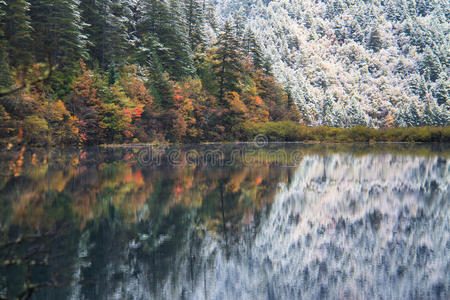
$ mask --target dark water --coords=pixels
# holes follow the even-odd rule
[[[0,152],[0,298],[65,299],[448,299],[450,294],[450,229],[449,192],[450,150],[448,146],[393,146],[212,145],[192,147],[115,149],[66,150],[26,149]]]

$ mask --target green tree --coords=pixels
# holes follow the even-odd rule
[[[430,96],[425,103],[425,106],[423,114],[422,121],[421,125],[430,126],[438,126],[439,124],[438,115],[439,113],[437,109],[435,101]]]
[[[224,97],[226,93],[234,91],[239,92],[239,88],[238,86],[240,74],[242,72],[241,57],[241,49],[238,41],[235,36],[233,28],[229,22],[226,22],[218,38],[216,45],[215,58],[216,56],[214,67],[216,77],[218,81],[218,89],[219,87],[218,95],[219,99],[222,104],[224,103]]]
[[[205,3],[198,0],[185,0],[185,6],[186,26],[188,39],[191,51],[196,52],[198,47],[204,43],[204,32],[203,34],[205,20],[204,19],[204,7]]]
[[[330,95],[327,95],[323,103],[322,112],[322,125],[328,126],[331,127],[334,125],[333,115],[334,113],[334,103]]]
[[[193,65],[192,55],[191,55],[182,17],[181,7],[176,2],[172,1],[170,7],[165,1],[149,0],[144,2],[140,8],[142,15],[137,26],[138,36],[142,42],[141,51],[137,56],[146,60],[142,63],[148,63],[148,59],[146,59],[142,52],[146,53],[153,52],[152,56],[156,55],[164,70],[168,72],[173,79],[179,80],[188,76],[192,75],[194,70]]]
[[[408,108],[405,112],[403,117],[405,121],[405,125],[408,127],[418,127],[422,126],[422,119],[420,114],[420,110],[416,101],[411,101],[411,102]]]
[[[13,83],[10,73],[8,63],[5,58],[4,47],[2,42],[0,42],[0,90],[10,87]]]
[[[252,61],[256,68],[260,69],[264,67],[265,62],[260,45],[259,44],[256,39],[255,35],[251,29],[248,29],[245,33],[243,43],[243,49],[244,55],[252,57]]]
[[[54,76],[53,80],[60,80],[61,82],[55,84],[62,88],[67,88],[68,83],[71,79],[70,75],[74,74],[78,63],[79,59],[85,56],[85,39],[81,32],[82,26],[78,4],[78,0],[31,0],[30,14],[31,16],[31,24],[34,30],[33,34],[34,44],[33,42],[34,55],[38,62],[47,62],[50,57],[52,65],[58,65],[58,69],[62,74],[61,79]]]
[[[3,23],[4,25],[4,36],[7,41],[8,60],[11,67],[18,68],[26,68],[32,61],[32,55],[31,51],[32,47],[30,20],[28,13],[29,7],[29,3],[24,0],[10,0],[5,7],[5,14]]]
[[[93,65],[98,64],[102,70],[106,72],[114,66],[122,66],[126,63],[129,54],[128,50],[132,47],[130,35],[130,17],[129,13],[132,12],[129,1],[119,0],[81,0],[80,5],[82,13],[82,20],[89,25],[83,28],[84,34],[89,37],[88,49]]]

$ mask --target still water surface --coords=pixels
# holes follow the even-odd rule
[[[0,298],[29,297],[33,299],[448,299],[450,294],[450,230],[449,191],[450,151],[449,146],[380,146],[356,145],[352,146],[286,145],[280,144],[251,149],[252,145],[227,145],[187,146],[163,149],[156,160],[148,158],[155,153],[139,148],[71,150],[26,149],[0,152]]]

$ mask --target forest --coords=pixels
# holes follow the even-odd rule
[[[4,140],[25,141],[32,144],[94,144],[103,143],[219,141],[239,139],[235,126],[245,121],[267,122],[285,120],[300,121],[300,114],[288,93],[275,80],[251,32],[236,23],[226,23],[216,28],[217,38],[213,43],[208,42],[206,21],[211,8],[200,1],[93,1],[89,0],[77,1],[14,0],[2,3],[1,86],[5,94],[0,105],[0,137]],[[8,95],[8,87],[25,87]]]
[[[421,49],[429,64],[421,71],[426,88],[419,99],[405,95],[386,105],[377,107],[377,111],[368,112],[361,107],[367,104],[356,88],[352,98],[345,95],[352,87],[339,78],[333,79],[346,86],[346,92],[339,94],[335,87],[326,83],[329,78],[313,62],[302,68],[325,80],[312,85],[309,77],[301,88],[315,97],[299,96],[298,87],[282,79],[290,73],[279,66],[258,27],[252,25],[251,12],[246,23],[242,9],[234,9],[226,14],[224,9],[231,1],[179,0],[0,0],[0,145],[78,145],[136,143],[185,143],[215,141],[243,141],[252,139],[258,133],[269,131],[271,140],[341,141],[335,130],[345,135],[344,141],[448,141],[448,85],[446,57],[425,56],[431,51],[428,46]],[[239,7],[259,11],[281,1],[234,1]],[[381,37],[372,32],[368,42],[372,52],[382,51]],[[305,47],[298,41],[296,48],[298,53],[322,53]],[[334,94],[322,97],[317,89],[320,85]],[[397,127],[417,127],[432,126],[424,129],[397,129]],[[276,24],[266,24],[266,28],[277,28]],[[381,133],[363,127],[383,129]],[[293,37],[286,32],[286,42]],[[385,95],[371,96],[376,100]],[[325,65],[321,68],[326,71],[329,67]]]
[[[215,1],[217,18],[226,19],[230,16],[243,19],[254,32],[257,41],[271,62],[275,76],[283,86],[288,87],[305,120],[309,125],[318,126],[343,127],[362,126],[378,128],[397,127],[448,126],[450,118],[449,107],[449,39],[450,7],[447,0],[352,0],[221,0]]]

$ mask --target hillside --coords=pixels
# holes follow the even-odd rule
[[[220,19],[236,19],[239,15],[253,31],[264,53],[272,62],[274,74],[284,86],[289,87],[307,122],[313,125],[346,126],[359,125],[376,127],[391,126],[449,125],[449,30],[450,6],[447,0],[389,0],[385,1],[305,0],[223,0],[214,2]]]
[[[283,0],[272,1],[140,0],[0,0],[0,144],[77,145],[106,143],[235,141],[252,139],[255,132],[264,132],[279,140],[295,140],[307,136],[313,140],[335,140],[336,130],[325,133],[304,126],[393,128],[402,127],[447,127],[450,121],[448,56],[449,52],[449,9],[447,1],[341,1]],[[390,133],[381,140],[442,141],[442,133],[436,136],[428,130],[415,132],[413,137],[407,129],[392,140]],[[377,140],[381,133],[371,137],[363,136],[349,140]],[[354,131],[348,130],[344,135],[353,136]]]

